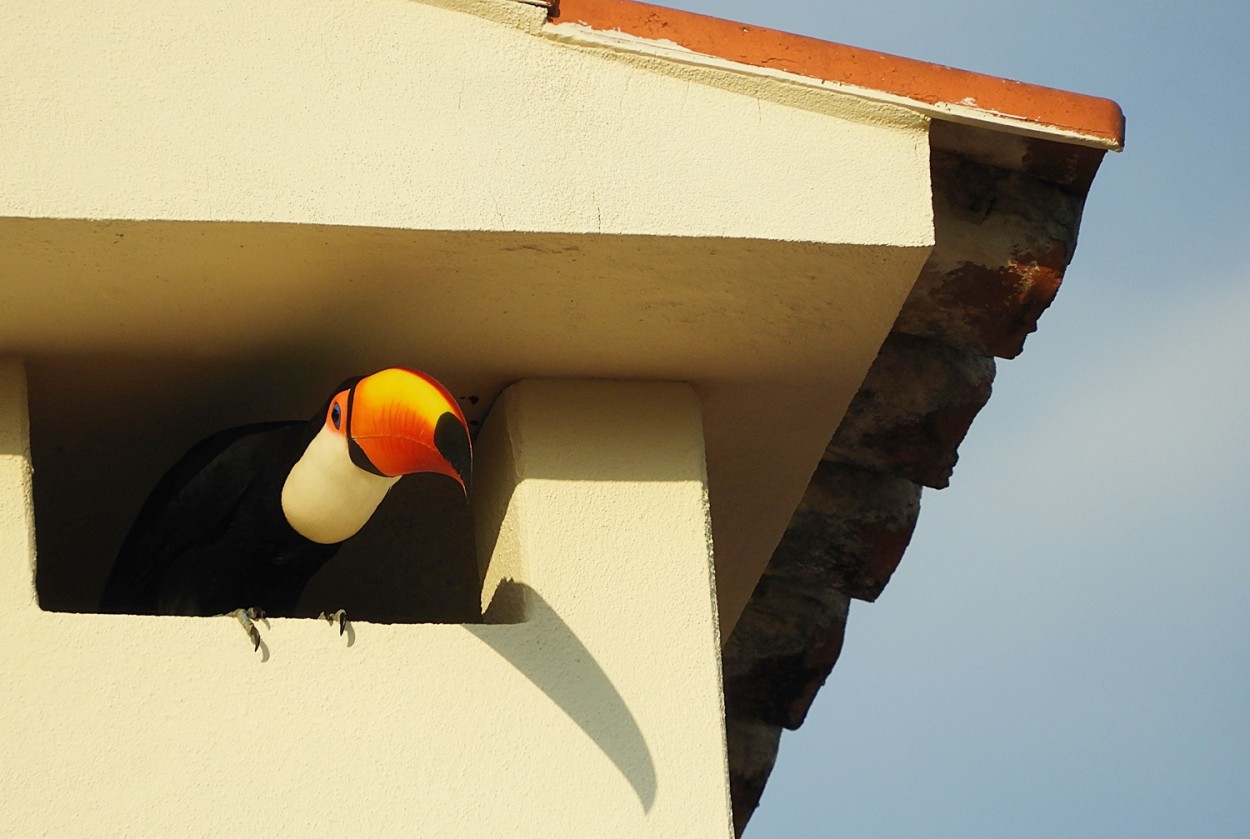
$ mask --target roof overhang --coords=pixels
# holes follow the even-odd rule
[[[95,440],[143,449],[144,474],[92,507],[101,553],[71,578],[84,605],[107,569],[109,549],[159,466],[204,432],[232,423],[303,414],[345,375],[398,363],[429,369],[484,415],[502,387],[524,377],[604,377],[690,381],[702,398],[722,618],[731,627],[772,553],[823,451],[928,256],[933,238],[926,116],[833,89],[793,91],[789,82],[572,43],[538,7],[501,1],[445,4],[474,14],[415,3],[379,3],[346,15],[293,2],[134,17],[112,41],[38,17],[3,33],[2,61],[40,71],[11,74],[28,85],[5,99],[3,123],[15,129],[0,165],[2,351],[30,358],[37,465],[44,480],[80,488],[64,505],[101,495],[80,479],[82,451],[37,447],[58,428],[91,415]],[[113,457],[97,442],[91,457]]]
[[[541,32],[548,37],[629,54],[661,58],[675,66],[714,69],[775,82],[779,88],[790,87],[796,100],[806,91],[835,91],[872,103],[899,105],[932,118],[1108,150],[1121,149],[1125,122],[1119,106],[1111,100],[1077,94],[760,27],[627,0],[562,0],[551,4],[551,15]]]

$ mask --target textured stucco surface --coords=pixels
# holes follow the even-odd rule
[[[20,365],[0,367],[0,574],[4,595],[0,631],[12,642],[0,663],[0,724],[9,758],[0,769],[0,791],[9,835],[315,835],[723,837],[730,833],[717,636],[698,400],[688,386],[573,382],[520,384],[502,400],[483,433],[483,448],[508,453],[484,464],[480,484],[511,540],[479,532],[488,569],[499,566],[487,599],[524,604],[525,623],[506,625],[355,625],[350,646],[320,620],[274,619],[263,631],[265,657],[254,654],[234,619],[79,615],[44,612],[34,605],[29,550],[30,513]]]
[[[11,297],[0,311],[0,350],[26,356],[39,393],[72,394],[102,371],[117,382],[100,412],[125,427],[124,400],[137,393],[172,432],[117,495],[132,504],[159,461],[218,425],[288,415],[224,416],[243,401],[216,397],[264,381],[261,407],[298,405],[311,384],[400,362],[431,370],[484,413],[504,385],[525,377],[594,376],[690,381],[703,402],[723,622],[736,620],[842,414],[915,280],[933,242],[926,118],[909,110],[741,73],[741,68],[699,67],[568,43],[542,35],[547,9],[506,0],[426,4],[403,0],[249,3],[233,0],[210,7],[94,0],[84,3],[12,4],[0,12],[0,73],[13,81],[0,104],[0,246],[12,255],[0,277]],[[192,371],[212,417],[179,415]],[[85,400],[50,403],[46,416],[81,416]],[[102,516],[83,540],[102,546],[115,537]],[[68,473],[74,460],[52,448],[46,471]]]
[[[26,408],[27,394],[25,372],[19,359],[0,356],[0,564],[0,613],[26,613],[35,606],[35,593],[32,585],[34,569],[34,528],[28,416]]]
[[[2,769],[7,812],[48,832],[183,833],[197,825],[289,834],[333,829],[385,836],[419,823],[428,835],[723,836],[729,831],[716,614],[732,628],[934,243],[927,118],[913,111],[721,62],[692,62],[551,31],[545,8],[502,0],[173,3],[14,3],[0,10],[0,73],[12,81],[0,103],[0,251],[0,350],[29,358],[41,539],[69,598],[91,599],[125,520],[163,465],[204,432],[239,422],[283,417],[341,376],[402,362],[434,370],[483,420],[476,533],[488,626],[358,625],[350,648],[322,622],[276,619],[264,634],[270,659],[260,664],[232,621],[53,614],[32,606],[29,460],[5,461],[3,504],[5,596],[17,603],[0,628],[25,641],[5,663],[2,723],[21,762]],[[687,386],[605,385],[571,392],[531,377],[676,380]],[[709,532],[716,542],[716,590],[708,564]]]
[[[924,245],[929,238],[923,118],[910,116],[899,131],[848,121],[832,132],[827,116],[656,73],[540,39],[515,26],[406,0],[298,2],[145,3],[141,12],[122,0],[9,4],[0,15],[0,77],[17,80],[0,104],[5,153],[0,163],[0,215],[104,218],[229,219],[447,229],[602,232],[775,237],[797,240]],[[888,155],[902,156],[912,165],[881,165]],[[540,21],[546,9],[528,9]]]
[[[246,223],[128,222],[0,219],[1,279],[8,304],[0,309],[0,348],[30,357],[36,498],[48,527],[40,530],[49,605],[58,609],[91,609],[126,525],[163,469],[196,440],[217,429],[242,423],[307,416],[341,378],[398,363],[430,370],[462,398],[469,418],[480,420],[504,385],[525,377],[594,377],[690,381],[702,398],[723,621],[732,623],[782,533],[853,392],[859,386],[927,250],[737,239],[422,231]]]
[[[725,649],[733,803],[739,830],[760,797],[783,726],[797,726],[841,648],[850,598],[875,598],[895,568],[915,521],[919,485],[944,486],[968,423],[988,394],[993,355],[1014,356],[1057,290],[1102,148],[1122,143],[1118,106],[1099,103],[1111,129],[1095,137],[1052,121],[1023,127],[962,87],[971,74],[937,68],[954,93],[926,104],[889,94],[917,63],[888,57],[889,73],[856,90],[816,67],[864,61],[860,51],[705,18],[695,29],[725,37],[703,48],[671,28],[685,15],[629,4],[569,4],[569,14],[511,0],[345,0],[201,5],[61,1],[0,9],[0,138],[7,153],[0,161],[0,351],[29,357],[41,537],[69,608],[95,591],[125,516],[162,465],[202,432],[297,402],[312,382],[397,362],[436,367],[480,420],[503,391],[478,449],[490,464],[475,510],[487,626],[360,626],[348,648],[313,621],[275,620],[259,665],[230,621],[50,614],[34,607],[32,485],[21,367],[0,365],[0,624],[12,643],[3,667],[4,799],[11,823],[53,833],[180,833],[205,830],[407,832],[414,823],[439,835],[723,835],[727,809],[716,647],[716,593],[725,632],[743,618]],[[683,386],[507,384],[533,375],[688,380],[703,411]],[[588,5],[624,10],[644,28],[584,25]],[[565,451],[579,430],[635,453]],[[708,535],[715,536],[718,593],[707,570]],[[707,441],[706,477],[686,460]],[[752,588],[789,523],[761,585]]]

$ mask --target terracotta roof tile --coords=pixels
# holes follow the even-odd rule
[[[1112,100],[1058,90],[702,15],[626,0],[558,0],[548,12],[551,22],[581,24],[598,31],[617,31],[637,37],[671,42],[695,52],[753,66],[773,69],[877,91],[935,107],[949,106],[1066,132],[1118,150],[1124,143],[1124,118],[1120,107]]]

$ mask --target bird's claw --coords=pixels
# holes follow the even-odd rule
[[[261,640],[259,632],[255,624],[256,621],[263,620],[266,616],[263,610],[254,607],[245,609],[240,608],[231,613],[239,622],[254,645],[254,651],[259,650]]]
[[[332,613],[322,612],[319,617],[327,621],[332,625],[337,621],[339,628],[340,637],[345,633],[347,620],[345,609],[340,609]]]

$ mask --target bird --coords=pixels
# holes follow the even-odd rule
[[[472,443],[467,423],[454,396],[432,376],[414,369],[394,367],[343,381],[310,419],[253,424],[221,430],[193,445],[155,484],[122,542],[101,599],[102,613],[208,616],[235,615],[259,650],[261,639],[253,621],[269,615],[290,615],[310,578],[367,522],[392,486],[406,473],[436,473],[454,479],[469,499],[472,479]],[[344,614],[336,613],[342,633]]]

